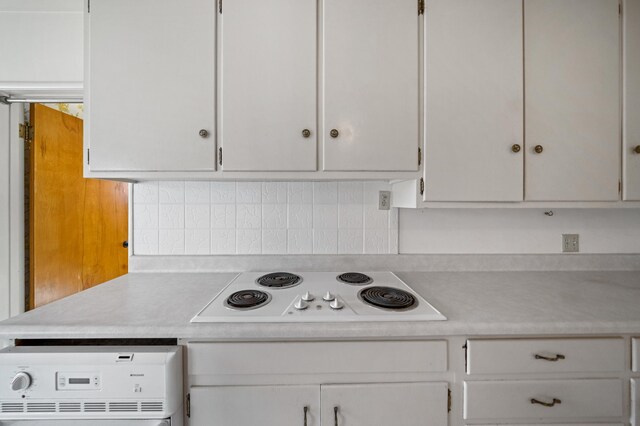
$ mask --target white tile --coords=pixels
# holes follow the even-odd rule
[[[337,192],[337,182],[313,182],[313,204],[336,204],[338,199]]]
[[[262,247],[262,243],[261,238],[262,237],[260,229],[238,229],[236,232],[236,249],[238,254],[261,254]]]
[[[216,205],[211,205],[211,227],[215,229],[232,229],[236,227],[236,206],[233,204],[220,204]]]
[[[236,204],[236,228],[241,229],[261,229],[261,204]]]
[[[185,183],[182,181],[169,181],[165,182],[159,182],[159,203],[175,204],[184,203],[185,199]]]
[[[187,204],[185,207],[185,228],[190,229],[210,229],[210,206],[207,204]]]
[[[157,229],[159,222],[159,208],[157,204],[134,204],[133,209],[133,225],[134,229]]]
[[[211,232],[211,254],[215,255],[230,254],[236,254],[236,229],[212,229]]]
[[[338,254],[363,254],[364,250],[364,233],[362,229],[338,229]]]
[[[313,184],[310,182],[288,182],[288,204],[311,204],[313,201]]]
[[[287,208],[286,204],[263,204],[262,209],[262,229],[285,229],[287,225]]]
[[[379,191],[391,191],[391,186],[386,182],[364,182],[364,204],[373,204],[378,205],[379,197]]]
[[[285,204],[287,201],[287,182],[262,182],[262,204]]]
[[[236,182],[211,182],[210,185],[211,189],[210,196],[212,204],[234,204],[236,201]]]
[[[362,204],[364,195],[364,182],[338,182],[338,204]]]
[[[185,254],[190,255],[208,255],[210,252],[210,229],[185,229]]]
[[[261,182],[236,182],[236,203],[240,204],[261,203],[262,187]]]
[[[337,204],[318,204],[313,206],[313,229],[337,229],[337,211],[338,207]]]
[[[210,183],[205,181],[203,182],[195,181],[193,182],[185,182],[185,203],[190,204],[210,204]]]
[[[363,216],[363,204],[338,204],[338,229],[362,229],[364,221]]]
[[[337,229],[313,229],[313,254],[337,254]]]
[[[310,229],[289,229],[287,233],[287,248],[289,254],[312,254],[313,250],[313,231]]]
[[[391,228],[389,231],[389,253],[392,254],[398,254],[399,252],[399,233],[398,228]]]
[[[262,254],[287,254],[287,229],[262,229]]]
[[[135,255],[158,255],[158,230],[148,229],[135,229],[133,235],[134,239],[133,244],[133,251]]]
[[[159,254],[164,255],[177,255],[185,253],[185,234],[183,229],[159,229]]]
[[[389,252],[389,229],[365,229],[364,244],[364,254],[385,254]]]
[[[159,228],[164,229],[184,229],[184,210],[185,208],[183,204],[160,204],[159,209]]]
[[[364,210],[364,228],[389,229],[389,210],[378,210],[376,205],[365,205]]]
[[[313,215],[313,206],[310,204],[288,204],[288,229],[311,229],[313,223],[312,219]]]
[[[133,200],[134,204],[141,203],[159,203],[158,184],[157,180],[151,182],[143,182],[137,183],[133,185]]]

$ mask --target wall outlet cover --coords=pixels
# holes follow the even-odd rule
[[[567,253],[575,253],[579,252],[579,234],[563,234],[562,237],[563,239],[562,252]]]
[[[379,205],[378,209],[381,210],[390,210],[391,202],[391,192],[389,191],[379,191]]]

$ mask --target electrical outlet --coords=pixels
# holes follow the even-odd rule
[[[379,191],[379,205],[378,209],[381,210],[390,210],[391,196],[391,192],[389,191]]]
[[[574,253],[579,252],[579,234],[562,234],[563,242],[562,251],[566,253]]]

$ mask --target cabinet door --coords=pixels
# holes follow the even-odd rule
[[[85,131],[89,136],[90,171],[209,171],[215,169],[215,75],[215,2],[208,0],[190,0],[187,8],[182,0],[92,0],[86,22],[88,62],[85,72],[88,78]],[[208,137],[199,136],[202,129],[208,133]]]
[[[614,201],[619,199],[621,121],[620,82],[620,31],[619,0],[525,0],[525,138],[526,146],[525,199],[533,201]]]
[[[224,2],[221,24],[221,140],[223,147],[223,169],[227,171],[312,171],[317,169],[317,127],[316,66],[317,44],[316,33],[317,9],[316,0],[229,0]]]
[[[357,426],[446,426],[448,419],[448,383],[399,383],[392,384],[323,385],[321,393],[322,407],[322,426],[346,425]]]
[[[632,426],[640,426],[640,379],[631,379],[631,422]]]
[[[523,101],[522,2],[513,0],[431,0],[426,10],[426,63],[425,190],[424,198],[428,201],[523,201]]]
[[[303,425],[312,426],[320,426],[320,386],[220,386],[218,387],[192,387],[190,391],[191,409],[190,426],[299,426]]]
[[[625,78],[624,85],[624,137],[623,152],[624,174],[623,191],[625,200],[640,200],[640,0],[626,0],[624,4],[624,74]]]
[[[322,63],[323,113],[324,169],[335,171],[412,171],[418,168],[419,100],[419,19],[416,0],[324,0]],[[337,131],[336,137],[331,136],[332,129]]]

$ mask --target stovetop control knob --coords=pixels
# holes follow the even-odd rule
[[[338,299],[336,298],[329,304],[330,308],[331,308],[335,310],[339,310],[343,308],[344,306],[344,304]]]
[[[328,290],[324,296],[323,295],[323,300],[327,301],[331,301],[335,300],[335,296],[330,292]]]
[[[298,310],[303,310],[308,308],[308,303],[301,299],[294,304],[294,308]]]
[[[310,302],[314,300],[315,300],[315,298],[312,294],[307,291],[301,298],[303,301]]]
[[[18,372],[14,377],[11,383],[11,389],[14,391],[19,392],[27,390],[31,386],[32,382],[32,378],[28,373],[24,372]]]

